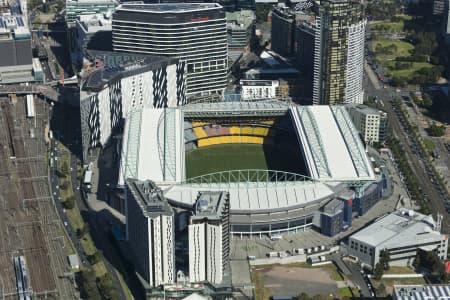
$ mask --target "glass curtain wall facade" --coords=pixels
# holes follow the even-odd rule
[[[364,43],[366,20],[365,20],[363,7],[360,2],[356,1],[340,0],[329,0],[321,2],[320,11],[320,23],[317,28],[317,35],[315,41],[315,63],[313,101],[314,104],[325,104],[358,103],[362,102],[363,92],[362,84],[363,80],[364,50]]]

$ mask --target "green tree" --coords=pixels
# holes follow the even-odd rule
[[[384,269],[382,264],[380,262],[378,263],[377,263],[375,267],[373,272],[374,278],[374,279],[379,280],[381,279],[384,273]]]
[[[89,225],[88,223],[84,223],[82,227],[82,228],[77,229],[77,232],[78,238],[82,238],[83,237],[88,233],[89,233]]]
[[[75,205],[75,200],[74,196],[72,196],[68,198],[63,202],[63,206],[67,209],[73,209]]]
[[[115,287],[113,283],[113,279],[111,274],[110,273],[106,273],[106,274],[98,279],[97,286],[101,294],[104,299],[113,300],[119,299],[116,288]]]
[[[432,98],[431,98],[429,94],[425,93],[424,93],[422,97],[423,101],[423,106],[426,108],[431,108],[433,104]]]
[[[376,290],[376,293],[378,297],[385,297],[387,296],[387,292],[386,287],[383,283],[381,283]]]
[[[436,137],[441,137],[441,136],[445,135],[446,127],[443,125],[432,124],[430,127],[430,135]]]
[[[307,294],[303,292],[296,298],[299,300],[309,300],[311,299],[308,294]]]
[[[60,188],[64,190],[67,190],[69,186],[69,182],[66,180],[64,181],[60,184]]]
[[[61,166],[61,171],[63,174],[67,174],[69,173],[69,169],[68,162],[66,161],[64,161]]]
[[[379,263],[381,263],[383,267],[384,270],[389,270],[389,265],[390,255],[389,251],[385,249],[380,252],[380,256]]]
[[[81,272],[81,276],[82,290],[84,293],[87,299],[92,300],[101,300],[101,296],[97,288],[96,283],[95,272],[91,269],[87,269],[82,271]]]
[[[95,264],[101,261],[102,257],[102,253],[100,251],[96,251],[95,253],[89,256],[89,261],[92,263],[90,264]]]

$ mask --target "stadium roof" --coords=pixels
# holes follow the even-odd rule
[[[225,102],[187,105],[179,108],[153,109],[149,108],[132,111],[126,120],[122,146],[122,155],[119,181],[119,185],[124,185],[124,178],[135,178],[141,180],[151,180],[163,189],[168,200],[193,205],[199,191],[228,191],[230,195],[230,207],[233,212],[268,211],[282,211],[287,208],[308,207],[308,203],[320,201],[334,194],[332,185],[342,182],[353,182],[375,180],[371,166],[357,132],[349,119],[344,107],[336,109],[324,106],[316,107],[307,107],[293,106],[287,102],[273,101],[254,102]],[[230,182],[227,176],[234,176],[231,170],[223,177],[224,172],[203,175],[186,181],[185,170],[184,118],[197,116],[216,117],[263,116],[268,114],[281,115],[290,112],[294,126],[298,132],[300,141],[298,151],[302,151],[307,165],[310,171],[310,177],[274,170],[256,170],[256,176],[241,180],[241,174],[237,176],[239,182]]]
[[[133,111],[127,118],[123,137],[123,141],[121,167],[119,179],[119,184],[124,185],[124,178],[134,178],[142,180],[150,179],[157,184],[164,183],[168,184],[182,182],[184,174],[184,151],[183,130],[180,129],[183,125],[181,110],[175,109],[142,109]]]
[[[426,243],[428,240],[433,241],[441,236],[440,232],[435,230],[435,223],[432,217],[421,214],[413,211],[409,211],[405,209],[401,209],[380,219],[374,223],[351,236],[350,237],[368,245],[390,248],[393,246],[401,244],[419,244]]]
[[[230,210],[234,213],[249,213],[257,211],[260,213],[267,211],[267,212],[286,211],[286,208],[292,209],[303,207],[313,202],[325,199],[334,195],[333,190],[324,183],[306,181],[302,182],[267,182],[263,184],[256,182],[248,182],[221,184],[199,184],[175,185],[164,189],[164,194],[167,199],[181,204],[194,205],[198,192],[205,191],[228,191],[230,196]]]
[[[370,181],[375,180],[375,175],[359,135],[352,122],[347,112],[343,106],[297,106],[290,108],[299,134],[303,152],[309,171],[311,177],[323,181],[361,181],[365,180]]]
[[[288,102],[276,100],[265,100],[261,101],[237,101],[221,102],[199,103],[189,104],[180,108],[184,111],[185,116],[189,117],[214,116],[219,117],[225,115],[229,116],[233,114],[240,116],[246,116],[244,115],[253,116],[257,115],[260,116],[266,115],[277,116],[286,114],[290,106]]]

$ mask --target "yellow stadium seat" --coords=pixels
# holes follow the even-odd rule
[[[250,135],[253,134],[253,128],[248,126],[244,126],[246,127],[242,127],[242,134],[246,135]]]
[[[241,137],[239,136],[231,136],[232,140],[232,143],[241,143]]]
[[[233,127],[230,127],[230,134],[234,135],[238,134],[236,135],[239,135],[241,134],[241,130],[240,127],[235,126],[231,126]]]
[[[199,148],[201,147],[205,147],[209,145],[209,143],[208,139],[200,139],[197,144]]]
[[[193,130],[198,139],[200,139],[206,137],[207,137],[206,131],[202,128],[204,127],[194,127]]]
[[[241,143],[249,143],[249,136],[241,136]]]

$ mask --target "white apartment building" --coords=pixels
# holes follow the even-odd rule
[[[126,234],[130,247],[133,251],[134,265],[137,275],[144,287],[151,288],[158,287],[162,285],[175,283],[174,220],[174,212],[163,196],[161,191],[150,181],[140,181],[133,179],[126,180],[127,194],[127,204],[126,211],[127,223]]]
[[[189,277],[191,282],[200,282],[207,281],[213,284],[220,284],[228,267],[230,246],[229,245],[230,234],[229,213],[229,195],[224,192],[200,192],[194,206],[194,214],[191,218],[188,229],[189,235]]]
[[[371,144],[375,142],[377,143],[384,142],[387,136],[388,120],[387,113],[380,110],[375,109],[362,104],[347,104],[346,108],[351,118],[353,123],[357,129],[363,136],[366,143]]]
[[[271,99],[276,98],[279,86],[279,80],[240,80],[241,97],[243,100],[266,99]]]

